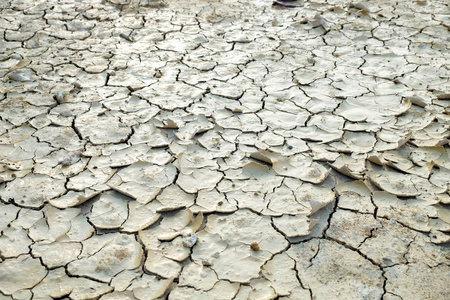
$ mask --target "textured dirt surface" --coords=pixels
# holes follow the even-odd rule
[[[450,293],[450,162],[449,3],[443,0],[350,2],[337,0],[299,1],[257,1],[43,0],[2,0],[0,10],[0,299],[121,299],[372,299],[401,300],[446,299]]]

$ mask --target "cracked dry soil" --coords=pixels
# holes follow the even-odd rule
[[[450,161],[449,4],[446,0],[396,1],[377,0],[360,2],[336,0],[277,2],[295,7],[279,6],[268,0],[166,1],[134,0],[2,0],[0,8],[0,299],[42,299],[176,299],[371,299],[400,300],[447,299],[450,294]]]

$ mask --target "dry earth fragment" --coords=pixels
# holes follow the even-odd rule
[[[0,197],[6,201],[11,201],[20,206],[38,208],[42,206],[45,202],[62,194],[65,193],[64,180],[56,180],[46,175],[36,174],[29,174],[22,178],[18,178],[7,184],[5,188],[0,190]]]
[[[403,299],[410,297],[414,297],[436,299],[445,299],[448,292],[448,286],[445,278],[447,277],[449,266],[444,264],[431,268],[422,263],[414,263],[416,264],[400,265],[394,266],[386,269],[385,275],[387,279],[386,290],[391,293],[399,296]]]
[[[273,164],[273,168],[277,174],[291,177],[316,184],[322,182],[328,175],[328,171],[326,168],[312,160],[311,157],[300,154],[289,158],[284,158],[275,160]]]
[[[41,264],[39,259],[36,259],[27,254],[25,255],[21,255],[15,258],[7,259],[2,262],[0,266],[0,291],[5,294],[10,295],[20,290],[28,288],[32,288],[36,285],[46,276],[48,271]]]
[[[106,234],[101,246],[97,244],[101,241],[94,237],[83,242],[84,248],[79,260],[69,263],[67,267],[68,273],[72,275],[84,276],[98,280],[102,282],[109,282],[112,278],[123,270],[134,269],[140,265],[143,252],[141,245],[130,235],[118,234]],[[91,248],[100,246],[95,252],[86,247],[89,244]]]
[[[285,296],[289,296],[292,292],[298,285],[298,280],[296,276],[295,267],[295,261],[289,257],[286,253],[275,255],[269,262],[264,265],[263,270],[264,268],[263,274],[271,283],[272,288],[274,289],[277,295]]]
[[[140,300],[152,299],[156,299],[162,296],[172,281],[171,279],[161,279],[153,275],[143,274],[141,277],[133,281],[133,283],[127,289],[133,292],[134,297]]]
[[[336,186],[336,190],[339,196],[339,200],[338,205],[341,208],[352,209],[356,209],[363,213],[369,212],[373,212],[375,208],[371,201],[371,193],[369,189],[366,184],[362,180],[355,181],[346,183],[338,183]]]
[[[179,287],[175,288],[173,292],[169,295],[169,300],[176,299],[185,300],[189,299],[193,299],[206,300],[211,298],[221,300],[230,300],[234,298],[239,288],[239,284],[235,283],[231,283],[224,280],[219,280],[211,290],[205,291],[187,287]]]
[[[297,215],[291,216],[286,214],[280,217],[273,217],[272,219],[275,227],[283,233],[290,238],[309,235],[310,231],[317,221],[313,219],[310,219],[303,215]]]
[[[330,223],[330,226],[326,232],[326,235],[335,240],[339,241],[356,249],[370,238],[376,234],[376,230],[381,227],[381,221],[377,220],[370,214],[363,214],[339,209],[333,213],[333,217]]]
[[[107,284],[81,277],[69,277],[65,272],[64,268],[55,268],[57,269],[50,270],[47,276],[36,286],[31,290],[37,299],[47,299],[67,296],[71,299],[76,300],[88,299],[92,297],[97,297],[112,291],[112,287],[109,287]]]
[[[206,169],[204,170],[195,170],[187,174],[183,173],[179,174],[178,178],[176,182],[182,189],[189,193],[195,193],[203,189],[210,189],[214,188],[219,181],[223,178],[223,173],[214,170]]]
[[[295,245],[288,250],[287,254],[299,263],[297,268],[299,276],[304,286],[309,288],[316,297],[323,298],[339,298],[346,297],[376,299],[380,297],[383,293],[383,281],[382,272],[380,268],[364,258],[358,253],[332,241],[324,240],[314,240],[301,244]]]
[[[89,219],[96,228],[103,229],[110,229],[119,228],[124,223],[128,216],[128,199],[124,196],[113,193],[103,193],[99,198],[93,205]]]

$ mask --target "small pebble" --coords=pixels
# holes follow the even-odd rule
[[[193,247],[196,243],[197,239],[197,233],[195,233],[189,236],[184,236],[183,239],[183,246],[189,248]]]

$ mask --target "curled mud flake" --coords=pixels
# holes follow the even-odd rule
[[[435,218],[438,217],[436,208],[427,201],[414,198],[407,200],[401,200],[394,195],[384,191],[375,191],[373,194],[373,200],[378,209],[377,214],[378,216],[392,219],[413,229],[419,231],[426,232],[430,232],[430,221],[433,220],[429,217]]]
[[[449,242],[450,242],[450,235],[439,230],[431,229],[429,237],[431,242],[435,244],[445,244]],[[449,255],[448,257],[450,257]]]
[[[18,63],[11,68],[11,70],[14,70],[22,68],[30,64],[31,62],[31,60],[29,59],[21,59]]]
[[[401,155],[398,150],[391,150],[380,155],[374,156],[369,157],[369,160],[379,164],[381,162],[382,165],[385,165],[413,175],[416,175],[423,178],[429,178],[434,166],[434,162],[429,162],[421,166],[417,166],[404,155]],[[373,158],[377,158],[374,161]]]
[[[371,133],[361,132],[354,132],[346,131],[342,137],[342,141],[331,143],[332,147],[334,147],[339,151],[346,152],[365,153],[370,152],[374,148],[376,141],[375,135]]]
[[[176,173],[176,168],[172,165],[159,166],[143,162],[138,162],[122,169],[114,175],[108,183],[110,187],[122,193],[135,199],[139,202],[145,204],[149,202],[156,197],[162,188],[170,185],[174,180]]]
[[[66,185],[68,189],[79,191],[86,191],[87,188],[100,191],[110,189],[104,184],[115,174],[116,170],[108,167],[104,168],[90,168],[86,169],[75,176],[71,177]]]
[[[161,242],[160,245],[159,249],[165,256],[166,257],[178,262],[183,262],[191,253],[191,248],[184,247],[183,242],[183,238],[180,236],[168,242]]]
[[[276,5],[291,8],[299,7],[303,7],[304,5],[302,1],[288,0],[275,0],[273,3],[273,5]]]
[[[198,241],[194,248],[192,257],[195,263],[201,264],[202,259],[209,259],[214,258],[214,264],[212,267],[220,279],[226,279],[239,282],[246,282],[259,276],[261,266],[271,257],[270,253],[274,253],[283,249],[287,246],[287,241],[277,232],[272,228],[269,217],[261,217],[246,210],[242,210],[234,213],[226,218],[215,215],[210,215],[205,229],[198,233]],[[248,246],[257,239],[261,251],[254,251]],[[267,233],[264,235],[260,234],[263,232]]]
[[[450,210],[445,206],[441,205],[437,205],[436,209],[437,211],[437,216],[443,221],[448,224],[450,224]]]
[[[209,290],[218,282],[218,278],[212,269],[205,267],[194,262],[189,262],[183,269],[180,278],[180,286],[188,286],[203,290]]]
[[[77,235],[72,233],[78,229],[71,230],[72,225],[81,225],[77,222],[81,219],[86,223],[86,227],[90,227],[84,216],[80,216],[80,209],[76,208],[63,209],[63,210],[56,208],[50,205],[46,205],[43,210],[45,216],[35,221],[33,225],[29,229],[29,236],[35,241],[44,241],[50,243],[65,238],[67,236],[74,241],[77,241]],[[84,228],[80,226],[78,230],[82,231]],[[90,235],[92,231],[87,233],[86,237]]]
[[[310,198],[306,201],[297,201],[299,200],[296,196],[300,195],[297,190],[296,194],[289,188],[283,185],[280,187],[275,188],[273,192],[270,192],[260,197],[253,197],[253,199],[261,199],[263,203],[267,201],[269,202],[268,207],[273,212],[278,215],[285,214],[296,214],[303,213],[307,214],[311,213],[311,209],[309,205]],[[246,203],[238,197],[236,197],[239,203],[241,208]],[[257,208],[256,204],[249,207],[255,209]]]
[[[329,173],[327,169],[321,165],[315,162],[313,162],[311,157],[302,154],[298,154],[291,157],[282,158],[278,158],[273,164],[273,169],[277,174],[291,177],[301,179],[301,180],[313,183],[319,183],[325,180]]]
[[[70,127],[54,126],[49,126],[38,130],[34,134],[41,142],[45,141],[49,143],[56,148],[61,148],[65,149],[69,151],[78,151],[83,148],[84,141],[80,140],[75,130]]]
[[[78,151],[74,151],[69,153],[68,153],[66,157],[64,157],[60,162],[59,160],[58,165],[66,166],[74,164],[80,160],[82,156],[82,152]]]
[[[437,95],[436,94],[436,98],[439,100],[450,100],[450,93],[441,93]]]
[[[13,80],[11,81],[24,82],[32,82],[34,81],[25,76],[15,72],[11,72],[13,73],[8,74],[8,79]]]
[[[277,155],[265,150],[260,150],[257,152],[252,152],[249,156],[254,159],[258,160],[258,161],[266,163],[270,165],[272,165],[278,155]]]
[[[122,292],[126,290],[131,284],[134,280],[140,277],[143,273],[142,267],[137,269],[131,270],[126,270],[120,273],[113,278],[110,284],[110,286],[114,287],[115,292]],[[114,298],[110,300],[117,300],[121,299],[126,300],[131,300],[135,298],[131,297],[129,298],[131,299],[125,298],[127,299],[120,298],[118,299]],[[127,291],[131,294],[132,295],[131,291]]]
[[[203,213],[201,212],[199,213],[198,213],[196,217],[191,216],[191,219],[189,223],[182,231],[183,236],[191,236],[200,228],[203,223]],[[196,236],[195,239],[196,241]]]
[[[345,175],[355,179],[362,179],[365,171],[365,159],[354,159],[349,156],[342,154],[334,161],[336,162],[331,163],[330,166],[337,171]]]
[[[368,13],[371,12],[369,8],[366,4],[362,2],[354,3],[350,2],[349,5],[350,8],[355,8],[359,10],[364,13]]]
[[[201,147],[197,146],[188,146],[185,151],[178,154],[178,160],[177,162],[181,173],[185,173],[188,174],[194,170],[199,170],[203,168],[217,169],[217,161],[213,159],[212,153]]]
[[[158,276],[153,275],[143,274],[142,277],[136,279],[132,283],[127,290],[132,291],[134,297],[139,300],[156,299],[163,296],[173,281],[173,278],[166,279],[162,279]]]
[[[309,117],[309,113],[305,111],[300,111],[288,112],[276,110],[275,111],[264,109],[256,113],[268,127],[274,130],[277,129],[281,129],[290,130],[299,126],[304,126],[305,122]]]
[[[134,38],[129,34],[124,33],[120,33],[119,36],[124,39],[130,42],[134,42]]]
[[[405,99],[406,100],[410,101],[411,103],[420,107],[425,108],[429,103],[419,96],[406,96]]]
[[[212,153],[213,157],[226,157],[230,155],[235,149],[236,151],[236,146],[234,142],[232,142],[234,139],[230,141],[222,137],[221,132],[214,129],[213,130],[209,130],[202,135],[198,138],[198,142]]]
[[[214,124],[209,121],[204,115],[197,115],[196,118],[186,123],[183,127],[178,129],[176,133],[175,131],[175,136],[179,138],[181,140],[191,140],[196,134],[204,132],[209,130],[213,128]]]
[[[362,213],[367,212],[373,213],[375,208],[371,201],[371,192],[364,182],[360,180],[346,183],[338,183],[335,188],[339,196],[338,206],[342,208],[351,209],[355,209]]]
[[[49,203],[58,208],[65,208],[77,206],[93,198],[101,193],[101,191],[96,191],[88,188],[83,191],[74,191],[70,190],[62,196],[54,198],[49,200]]]
[[[152,123],[149,122],[144,124],[140,124],[135,127],[134,133],[130,139],[129,142],[133,145],[145,144],[152,147],[160,147],[167,146],[169,143],[167,136],[163,131],[159,129]]]
[[[270,199],[265,199],[263,194],[257,194],[256,196],[254,192],[244,192],[240,190],[235,191],[227,192],[227,199],[236,203],[236,207],[238,203],[239,209],[247,208],[256,211],[260,212],[265,215],[273,214],[272,208],[267,209],[267,204]],[[266,211],[267,210],[270,212],[266,213]],[[274,212],[277,213],[279,212]]]
[[[311,230],[318,221],[314,219],[310,219],[304,215],[298,215],[292,216],[288,215],[284,215],[280,217],[273,217],[273,223],[275,227],[282,232],[288,237],[291,238],[303,236],[306,236],[310,234]]]
[[[421,194],[416,188],[407,175],[403,175],[397,172],[392,172],[380,171],[382,172],[368,171],[368,177],[371,181],[373,183],[380,188],[388,192],[398,196],[408,197],[417,196]]]
[[[229,129],[241,130],[245,132],[259,132],[264,131],[267,127],[267,125],[262,123],[261,119],[257,115],[248,113],[240,114],[234,114],[229,111],[224,112],[222,111],[216,111],[213,116],[213,117],[218,125],[224,128]]]
[[[196,238],[194,237],[191,238],[191,234],[193,234],[198,227],[193,224],[197,224],[196,219],[198,218],[193,218],[192,210],[186,209],[175,213],[171,212],[166,215],[162,220],[159,225],[157,229],[157,237],[159,241],[168,241],[172,240],[176,237],[184,234],[186,237],[188,239],[195,244]]]
[[[159,219],[161,215],[155,211],[160,208],[160,204],[156,201],[152,201],[147,204],[143,204],[135,201],[128,203],[128,216],[125,222],[121,226],[121,230],[125,232],[138,232],[138,231],[148,227],[154,223]]]
[[[312,28],[315,28],[322,27],[323,30],[328,30],[328,25],[326,19],[322,16],[318,14],[316,14],[314,18],[309,21],[310,25],[311,23]]]
[[[160,251],[148,250],[147,257],[144,267],[146,271],[147,271],[162,277],[163,278],[167,278],[178,277],[181,271],[181,264],[168,258],[163,255]]]

